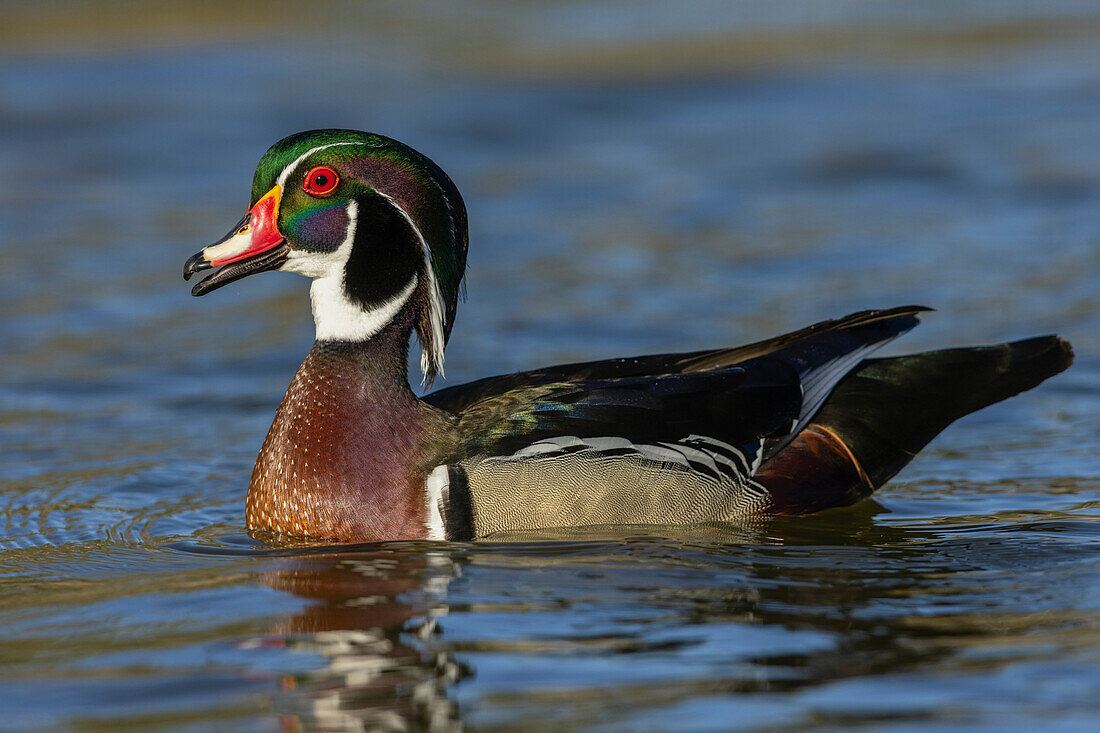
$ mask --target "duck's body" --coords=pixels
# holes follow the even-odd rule
[[[863,312],[745,347],[574,364],[486,379],[417,398],[408,384],[406,366],[409,335],[417,331],[427,380],[441,370],[443,349],[453,321],[466,250],[466,214],[455,184],[429,160],[394,140],[352,131],[327,130],[302,133],[279,142],[262,159],[254,180],[252,208],[233,233],[189,260],[185,273],[226,265],[194,288],[196,296],[264,268],[288,270],[313,276],[312,302],[319,337],[288,389],[257,461],[246,502],[249,529],[347,541],[402,539],[467,539],[501,531],[599,524],[679,524],[730,520],[761,513],[801,513],[857,502],[891,477],[927,442],[956,418],[1031,387],[1067,367],[1073,357],[1067,343],[1053,336],[984,348],[958,349],[877,361],[865,356],[916,325],[921,306]]]

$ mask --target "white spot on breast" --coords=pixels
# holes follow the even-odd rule
[[[427,514],[428,539],[443,541],[447,539],[445,526],[442,514],[449,487],[449,466],[440,464],[428,476],[425,483],[425,498]]]

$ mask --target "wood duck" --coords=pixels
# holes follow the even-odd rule
[[[417,334],[426,384],[443,373],[444,351],[453,323],[467,256],[467,214],[453,181],[426,156],[393,139],[360,131],[328,129],[294,133],[265,152],[254,174],[250,209],[225,237],[187,260],[183,276],[219,267],[191,290],[197,297],[259,271],[277,270],[308,275],[317,339],[287,391],[253,468],[245,514],[249,529],[338,541],[470,539],[508,530],[611,524],[685,524],[733,520],[769,513],[799,514],[853,503],[874,492],[954,419],[1026,390],[1070,366],[1073,352],[1066,341],[1051,335],[994,346],[944,350],[886,359],[867,359],[873,351],[917,325],[920,305],[865,311],[746,346],[563,365],[493,377],[417,397],[407,381],[410,334]]]

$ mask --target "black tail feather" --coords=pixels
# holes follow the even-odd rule
[[[807,429],[805,440],[796,440],[763,466],[757,478],[773,492],[776,512],[797,513],[850,503],[870,494],[904,467],[929,441],[956,419],[1029,389],[1067,368],[1073,361],[1071,344],[1055,335],[992,346],[943,350],[892,358],[865,360],[839,383]],[[836,478],[822,486],[820,471]],[[808,481],[813,471],[819,471],[816,480]]]
[[[842,381],[813,421],[837,433],[852,452],[875,488],[896,474],[921,449],[952,422],[965,415],[1032,388],[1071,365],[1073,354],[1069,343],[1053,335],[993,346],[936,351],[894,358],[867,360]]]

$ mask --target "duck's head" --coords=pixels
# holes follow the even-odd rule
[[[191,293],[198,297],[246,276],[268,270],[295,272],[314,278],[311,294],[318,340],[366,341],[402,313],[412,312],[421,348],[421,364],[427,383],[442,370],[444,348],[453,324],[467,252],[467,227],[464,203],[452,180],[432,161],[406,145],[383,136],[351,130],[326,129],[301,132],[278,141],[262,157],[254,174],[249,212],[222,239],[191,257],[185,265],[184,278],[205,269],[220,268],[194,286]]]

